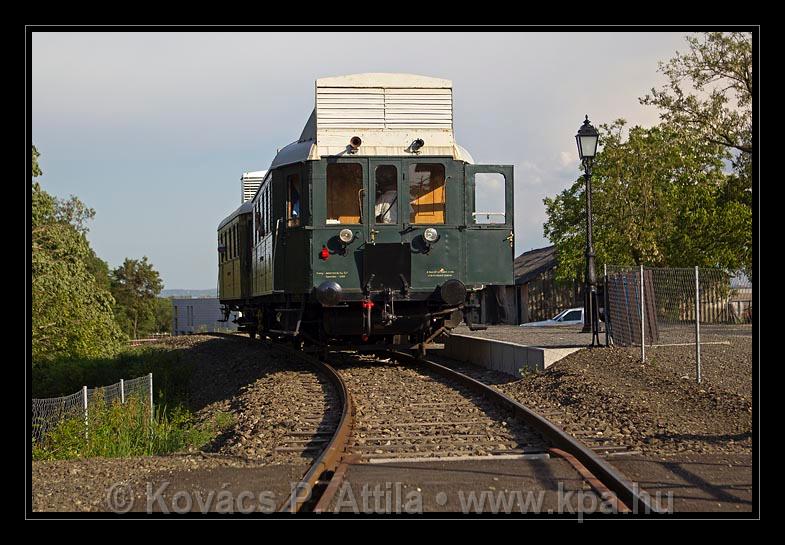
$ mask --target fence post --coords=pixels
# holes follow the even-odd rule
[[[153,375],[151,371],[148,376],[149,397],[150,411],[150,419],[151,425],[153,422],[153,409],[154,405],[153,404]]]
[[[85,439],[88,440],[88,390],[86,385],[82,388],[83,398],[84,422],[85,430]]]
[[[121,404],[125,403],[124,381],[121,377],[120,381],[119,386],[120,384],[120,390]]]
[[[608,347],[609,345],[609,320],[608,297],[608,285],[607,264],[604,264],[603,267],[604,284],[603,288],[604,300],[604,315],[605,337],[605,346]]]
[[[644,292],[644,269],[643,265],[640,265],[640,312],[641,334],[641,358],[642,362],[645,362],[645,315]]]
[[[697,383],[701,384],[701,368],[700,345],[700,300],[699,277],[699,270],[698,266],[695,266],[695,325],[696,347],[696,373]]]

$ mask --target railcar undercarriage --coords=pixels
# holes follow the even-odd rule
[[[242,314],[235,320],[240,331],[247,332],[253,339],[256,335],[290,339],[327,350],[345,349],[368,350],[384,347],[406,348],[423,355],[436,339],[465,321],[473,330],[468,311],[473,307],[466,302],[466,288],[458,280],[449,280],[432,293],[402,291],[386,289],[373,292],[343,294],[336,283],[326,282],[298,301],[284,294],[261,297],[243,304],[224,303],[224,315],[235,309]]]

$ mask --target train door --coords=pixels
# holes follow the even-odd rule
[[[408,244],[402,244],[401,230],[405,219],[404,214],[408,212],[405,190],[403,183],[402,160],[387,158],[385,159],[370,159],[369,164],[367,211],[367,240],[364,251],[363,278],[364,286],[371,280],[370,288],[374,290],[389,288],[399,290],[411,285],[411,253]]]
[[[318,183],[320,177],[323,181],[323,192],[317,189],[314,196],[314,225],[319,227],[313,233],[314,261],[314,285],[318,285],[326,280],[334,280],[347,290],[359,290],[363,284],[363,249],[370,237],[368,184],[369,180],[368,168],[369,162],[367,158],[342,158],[329,158],[326,162],[316,163],[315,168],[324,170],[316,170],[314,176]],[[354,236],[350,242],[343,242],[339,234],[346,229],[350,230]],[[319,257],[324,250],[325,258]]]
[[[466,255],[466,283],[472,285],[484,284],[509,285],[514,284],[513,271],[514,247],[513,218],[513,167],[504,165],[465,165],[465,189]]]

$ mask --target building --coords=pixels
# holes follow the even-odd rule
[[[518,311],[518,323],[522,323],[545,320],[551,318],[563,310],[574,307],[583,307],[583,302],[581,286],[577,281],[560,281],[556,279],[556,271],[558,262],[554,245],[525,252],[514,260],[514,272]]]
[[[474,313],[474,320],[486,324],[519,324],[551,318],[564,309],[583,306],[580,283],[573,281],[556,281],[556,270],[558,263],[554,245],[522,253],[516,258],[513,265],[515,282],[514,286],[488,286],[476,296],[479,307]]]
[[[236,317],[236,313],[232,313],[226,322],[221,321],[223,316],[218,298],[214,297],[198,298],[176,298],[172,297],[173,311],[172,335],[179,335],[210,332],[233,332],[237,330],[237,326],[233,321]]]
[[[268,170],[263,170],[261,171],[256,171],[243,173],[241,177],[241,204],[242,204],[252,199],[258,190]]]

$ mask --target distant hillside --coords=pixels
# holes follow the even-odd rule
[[[216,289],[166,289],[162,290],[159,296],[164,298],[169,297],[216,297],[217,295]]]

